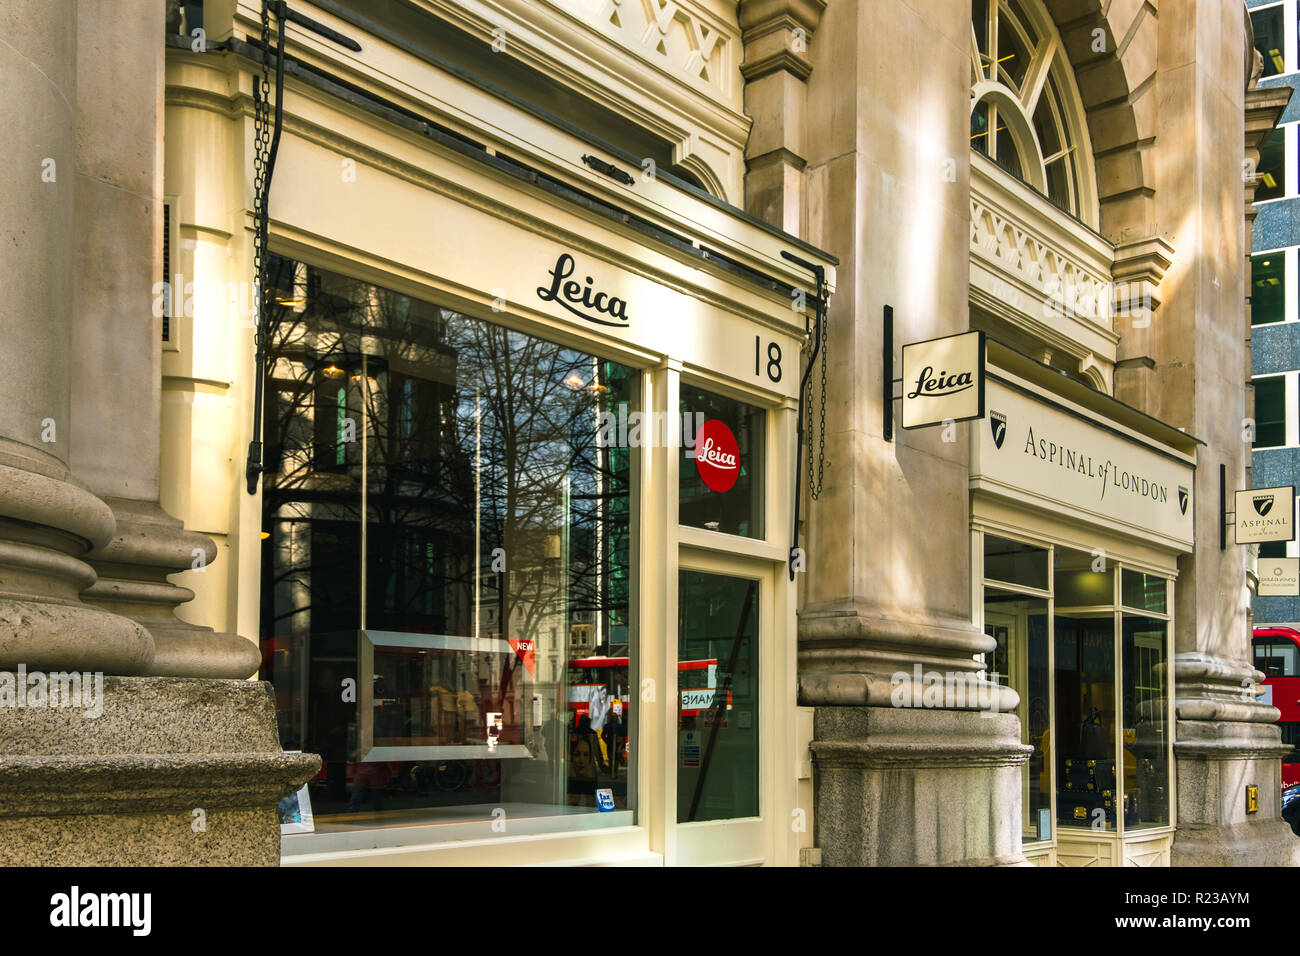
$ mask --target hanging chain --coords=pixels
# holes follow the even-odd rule
[[[271,135],[270,74],[270,60],[271,38],[269,0],[263,0],[261,7],[261,78],[254,77],[254,226],[254,264],[255,300],[257,309],[255,339],[260,355],[266,344],[265,305],[268,263],[266,253],[268,222],[268,176]]]
[[[827,346],[829,333],[828,322],[828,294],[826,286],[819,276],[816,311],[817,318],[813,329],[808,337],[807,348],[815,350],[820,360],[820,381],[818,443],[816,453],[812,447],[813,412],[811,403],[805,402],[807,423],[805,432],[808,436],[808,473],[810,498],[817,501],[823,490],[826,428],[825,423],[828,367]],[[816,463],[814,471],[814,458]]]
[[[263,0],[261,8],[261,77],[253,77],[254,109],[254,250],[255,356],[253,421],[246,466],[247,491],[254,495],[262,470],[263,393],[271,334],[267,303],[269,276],[268,238],[269,234],[269,195],[279,141],[283,99],[285,16],[284,0]],[[274,118],[272,114],[270,69],[271,45],[270,12],[274,3],[278,29],[277,38]]]

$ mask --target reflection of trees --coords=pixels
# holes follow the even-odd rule
[[[373,628],[469,635],[473,632],[475,591],[498,610],[492,627],[483,619],[480,635],[544,638],[548,622],[562,646],[567,640],[570,608],[608,611],[612,523],[618,551],[626,550],[626,454],[596,447],[597,413],[616,401],[625,382],[620,371],[589,356],[361,282],[273,258],[264,506],[273,554],[265,580],[266,633],[351,630],[357,627],[360,571],[362,482],[364,477],[367,625]],[[491,572],[494,548],[505,550],[506,579]],[[338,538],[333,548],[321,546],[331,533]]]

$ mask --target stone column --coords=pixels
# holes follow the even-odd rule
[[[13,0],[0,7],[0,83],[16,104],[0,150],[8,175],[0,192],[0,222],[5,223],[0,332],[15,358],[0,386],[0,672],[26,667],[26,680],[0,673],[0,865],[277,864],[279,852],[278,798],[300,786],[320,766],[318,757],[281,752],[270,686],[249,681],[139,676],[158,672],[248,675],[257,665],[240,647],[215,668],[202,658],[228,652],[210,632],[180,647],[163,611],[178,602],[165,577],[181,552],[213,550],[157,509],[159,383],[157,322],[148,315],[157,254],[164,0]],[[113,508],[71,477],[71,460]],[[107,574],[98,582],[86,554]],[[128,615],[149,621],[158,637]],[[81,603],[82,591],[102,608]]]
[[[77,21],[75,0],[12,0],[0,8],[0,77],[12,105],[4,137],[0,137],[0,166],[6,170],[6,187],[0,193],[0,222],[4,222],[4,254],[0,258],[0,331],[11,359],[0,382],[0,668],[60,669],[73,667],[117,673],[142,673],[151,666],[155,652],[152,636],[135,622],[80,603],[79,593],[96,579],[85,559],[88,550],[108,544],[116,529],[112,511],[70,475],[68,462],[74,427],[70,415],[71,356],[76,208]]]
[[[806,82],[812,70],[809,49],[827,0],[742,0],[738,12],[745,54],[740,70],[745,80],[745,111],[755,120],[746,146],[745,211],[795,235],[801,234],[803,210],[803,171],[805,166]]]
[[[159,506],[161,363],[161,314],[156,282],[172,280],[162,276],[163,6],[162,2],[94,2],[77,5],[77,156],[75,172],[76,222],[72,312],[72,411],[77,423],[70,447],[70,467],[113,509],[117,532],[88,557],[100,577],[84,594],[85,600],[136,620],[150,630],[157,653],[146,673],[180,676],[245,678],[256,672],[261,661],[256,643],[179,620],[173,610],[195,594],[166,580],[169,574],[207,566],[218,554],[208,537],[188,531]],[[174,290],[174,307],[183,307],[185,289]]]
[[[991,716],[968,709],[897,708],[890,702],[894,675],[922,671],[965,678],[980,668],[973,656],[994,647],[972,622],[967,425],[895,433],[892,443],[883,438],[882,310],[887,303],[895,309],[895,369],[901,344],[964,331],[969,327],[969,134],[970,6],[938,0],[830,2],[810,47],[806,129],[807,199],[802,236],[841,258],[831,310],[825,492],[817,502],[805,503],[808,570],[802,577],[799,635],[800,704],[814,706],[815,841],[825,865],[1021,862],[1021,767],[1031,749],[1021,744],[1015,692],[987,687],[999,712]]]
[[[1250,687],[1258,675],[1251,662],[1245,546],[1220,547],[1219,472],[1226,465],[1227,493],[1244,486],[1252,444],[1243,438],[1246,364],[1243,263],[1247,255],[1241,152],[1227,146],[1243,142],[1249,25],[1241,4],[1169,4],[1161,7],[1156,94],[1164,115],[1154,145],[1156,231],[1177,251],[1161,283],[1161,306],[1148,331],[1149,386],[1139,398],[1145,412],[1186,429],[1207,443],[1200,451],[1194,488],[1196,552],[1180,561],[1175,612],[1175,741],[1178,829],[1173,846],[1174,865],[1272,864],[1294,862],[1298,845],[1279,817],[1280,756],[1289,749],[1279,744],[1278,711],[1256,701]],[[1245,787],[1258,785],[1260,813],[1247,816]],[[1117,377],[1117,397],[1127,401],[1123,380]]]

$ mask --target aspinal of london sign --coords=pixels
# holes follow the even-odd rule
[[[1030,391],[990,378],[987,388],[988,421],[973,432],[971,475],[976,486],[1050,511],[1108,525],[1145,538],[1163,538],[1168,544],[1190,548],[1193,541],[1192,489],[1195,470],[1191,462],[1127,434],[1106,419],[1093,419],[1083,410],[1073,411],[1060,402],[1043,400]]]

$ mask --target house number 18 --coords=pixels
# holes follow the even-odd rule
[[[766,375],[772,383],[780,382],[782,375],[781,363],[782,357],[782,350],[777,342],[768,342],[767,349]],[[755,336],[755,376],[760,375],[761,357],[761,336]]]

